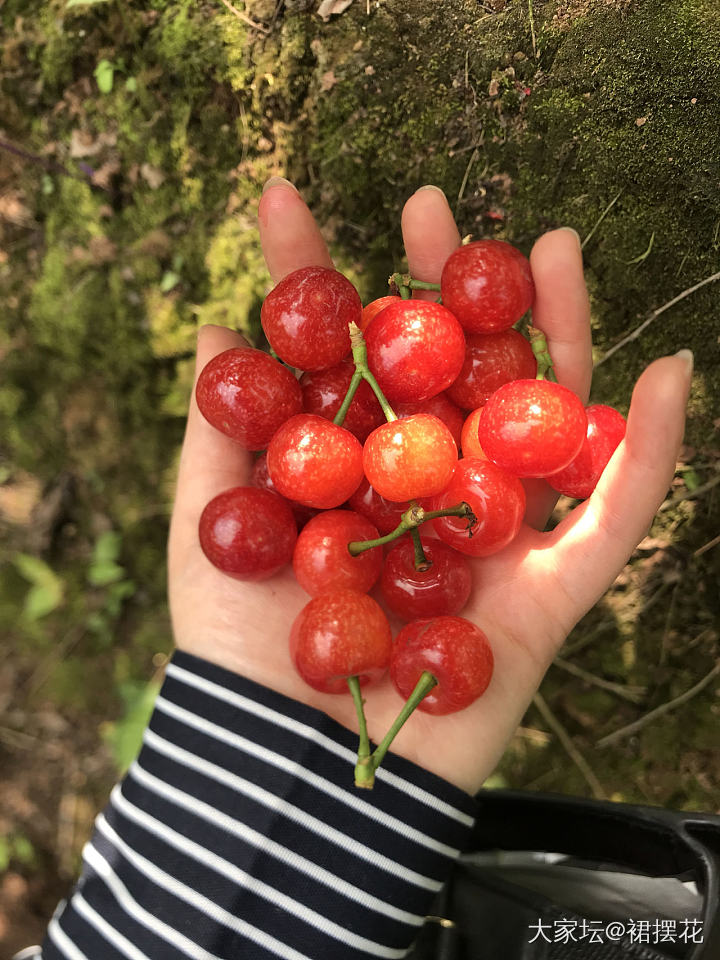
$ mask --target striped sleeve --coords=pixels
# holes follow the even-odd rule
[[[476,804],[466,793],[394,754],[388,754],[372,792],[355,790],[352,779],[358,737],[322,713],[188,654],[174,654],[138,758],[98,819],[94,833],[83,853],[83,873],[71,897],[56,912],[37,960],[162,960],[187,957],[196,960],[299,960],[403,958],[471,832]]]

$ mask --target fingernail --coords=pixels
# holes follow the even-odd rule
[[[273,176],[267,180],[263,187],[263,194],[269,189],[276,186],[283,185],[291,188],[297,192],[297,188],[287,179],[279,176]]]
[[[575,229],[570,227],[565,226],[558,229],[566,231],[572,234],[575,238],[579,247],[581,247],[581,241],[580,237],[578,233]]]
[[[429,190],[439,192],[443,197],[445,196],[444,191],[440,188],[432,184],[428,184],[421,187],[415,192],[417,193]]]
[[[694,357],[692,351],[688,349],[682,349],[677,352],[675,356],[682,359],[686,365],[688,375],[692,374],[694,363]]]

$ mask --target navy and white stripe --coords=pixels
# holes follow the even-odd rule
[[[326,960],[400,959],[406,955],[433,901],[470,835],[475,802],[466,794],[402,758],[388,754],[372,792],[355,790],[353,781],[357,736],[316,710],[192,656],[177,652],[170,666],[139,756],[121,786],[116,787],[83,854],[84,869],[76,890],[51,923],[41,951],[29,955],[36,960],[166,960],[170,958],[268,960]]]

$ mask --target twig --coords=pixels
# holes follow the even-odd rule
[[[458,194],[454,216],[457,220],[460,203],[462,200],[469,176],[471,168],[478,156],[478,148],[475,148],[467,165],[465,172]]]
[[[702,555],[707,551],[720,544],[720,534],[714,538],[695,551],[692,555],[693,557],[697,557]]]
[[[675,496],[663,502],[658,509],[658,513],[672,508],[679,503],[688,500],[699,498],[719,484],[720,484],[720,474],[711,480],[686,494]]]
[[[641,701],[646,691],[644,687],[615,683],[604,679],[560,657],[556,657],[552,663],[569,673],[589,683],[613,693],[635,704]]]
[[[616,625],[614,620],[605,620],[599,624],[594,629],[574,643],[569,645],[564,648],[565,658],[575,654],[595,641],[597,637],[609,630],[614,629]]]
[[[598,228],[624,191],[623,187],[608,205],[603,212],[589,233],[581,243],[581,248],[583,250]]]
[[[628,343],[638,338],[651,323],[665,311],[696,291],[706,285],[720,279],[720,270],[691,287],[685,290],[653,312],[648,318],[623,339],[608,350],[606,354],[597,361],[595,367],[599,366],[615,353]]]
[[[601,748],[616,742],[625,736],[636,732],[655,720],[679,706],[683,705],[707,687],[720,672],[720,661],[718,661],[709,673],[694,686],[680,695],[660,705],[635,721],[605,736],[597,742],[597,746]]]
[[[260,32],[267,34],[270,32],[268,28],[261,24],[255,21],[246,14],[238,9],[228,0],[221,0],[225,7],[238,18],[248,25]]]
[[[533,0],[528,0],[528,7],[533,53],[534,58],[537,59],[537,48],[533,10]]]
[[[570,758],[578,768],[590,787],[596,799],[607,799],[606,792],[595,774],[585,759],[574,744],[568,733],[552,712],[546,701],[538,691],[533,698],[533,702],[547,724],[560,741]]]

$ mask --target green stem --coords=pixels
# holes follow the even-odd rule
[[[389,748],[395,737],[417,706],[438,682],[434,676],[428,671],[424,671],[410,696],[406,702],[385,736],[372,755],[362,763],[358,762],[355,771],[355,783],[357,787],[372,788],[374,781],[375,772],[382,762]]]
[[[345,397],[340,407],[332,422],[338,426],[342,426],[354,396],[360,384],[364,378],[362,372],[356,369],[350,383]]]
[[[352,321],[349,327],[353,360],[355,364],[355,373],[349,387],[348,392],[334,421],[338,422],[337,418],[348,403],[348,393],[352,401],[352,396],[357,388],[357,384],[353,385],[357,376],[366,380],[372,389],[379,402],[387,421],[391,422],[398,419],[384,395],[374,376],[369,369],[367,361],[367,350],[362,330]]]
[[[371,756],[370,745],[364,708],[364,702],[361,691],[359,680],[357,676],[352,676],[347,678],[347,683],[353,698],[357,714],[359,730],[358,766],[365,766],[369,765]]]
[[[409,274],[394,273],[390,278],[390,284],[394,283],[401,291],[403,287],[409,290],[425,290],[440,291],[441,287],[439,283],[435,283],[418,280],[414,278]]]
[[[425,553],[422,544],[420,534],[417,528],[413,528],[410,532],[413,540],[414,550],[414,563],[416,571],[423,572],[429,570],[432,565]]]
[[[554,371],[553,362],[549,352],[546,338],[544,333],[537,328],[529,325],[528,333],[530,344],[537,361],[537,374],[536,379],[541,380],[545,379],[557,383],[557,378]]]
[[[417,504],[410,507],[402,516],[401,521],[395,529],[385,536],[371,540],[353,541],[348,544],[348,550],[353,557],[377,546],[381,546],[398,538],[407,532],[411,531],[427,520],[447,516],[455,516],[468,519],[468,531],[477,523],[477,519],[469,505],[465,501],[455,506],[441,510],[433,511],[426,511]]]

